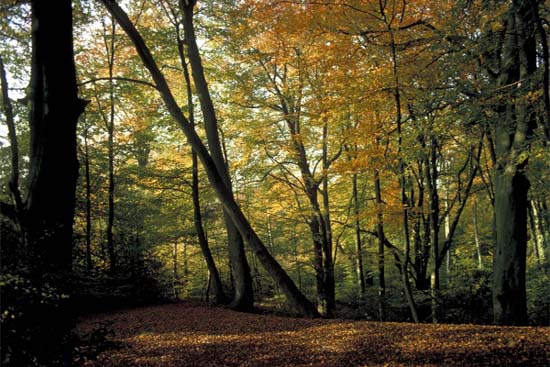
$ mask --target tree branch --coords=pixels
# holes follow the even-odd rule
[[[97,78],[93,78],[82,82],[78,84],[79,87],[87,84],[94,83],[100,81],[109,81],[111,80],[124,81],[148,86],[158,90],[158,87],[154,84],[150,82],[145,81],[131,78],[121,77],[111,77],[113,78],[105,77],[101,77]]]

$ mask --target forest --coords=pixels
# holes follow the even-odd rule
[[[541,0],[1,0],[0,5],[0,309],[2,366],[222,366],[549,365],[550,321],[550,2]]]

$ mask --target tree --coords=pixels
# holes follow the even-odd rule
[[[72,27],[72,5],[70,0],[61,0],[51,4],[36,0],[31,2],[32,30],[31,90],[30,94],[31,110],[29,119],[31,145],[26,194],[16,213],[27,251],[25,262],[28,270],[27,276],[39,287],[48,282],[62,291],[68,292],[66,281],[72,267],[73,231],[73,221],[75,209],[75,193],[79,166],[77,158],[76,130],[78,118],[84,110],[85,102],[78,98],[73,50]],[[70,329],[71,319],[65,308],[53,309],[43,307],[35,311],[41,316],[36,318],[31,342],[40,343],[40,349],[31,351],[41,363],[65,365],[70,363],[71,351],[67,351],[64,341]],[[21,351],[19,355],[13,356],[13,363],[26,365],[29,351]],[[9,205],[2,204],[3,209]]]
[[[197,44],[193,20],[196,1],[180,2],[183,14],[184,39],[194,82],[201,105],[210,154],[225,185],[232,194],[232,187],[229,173],[228,164],[224,159],[222,148],[218,132],[218,124],[214,107],[205,76]],[[234,282],[234,294],[231,307],[238,310],[249,311],[253,310],[253,298],[252,279],[250,273],[250,268],[247,261],[242,237],[226,210],[224,208],[224,219],[227,231],[229,256]]]
[[[134,44],[145,66],[149,71],[164,102],[170,114],[182,129],[190,144],[194,148],[206,171],[211,185],[242,236],[271,276],[281,288],[294,308],[305,316],[313,317],[318,316],[316,309],[299,290],[288,275],[269,253],[264,244],[253,229],[233,197],[231,191],[226,185],[211,156],[191,125],[178,106],[164,77],[141,36],[123,10],[113,0],[100,0],[106,7],[125,31]]]
[[[539,89],[536,57],[536,14],[538,6],[537,2],[525,0],[514,0],[504,8],[496,31],[486,30],[487,41],[492,43],[487,53],[489,65],[485,65],[486,72],[493,78],[496,91],[495,112],[498,120],[495,121],[495,150],[496,156],[495,173],[495,233],[493,300],[495,322],[501,324],[526,324],[527,318],[525,279],[527,239],[527,220],[529,180],[524,172],[529,160],[529,148],[532,142],[536,116],[534,107],[529,95]],[[493,2],[486,2],[484,11],[488,11]],[[501,5],[496,1],[494,6]]]
[[[23,227],[27,233],[28,247],[34,255],[33,267],[40,273],[66,271],[71,269],[72,227],[74,213],[76,181],[78,174],[78,163],[76,155],[76,127],[78,118],[84,109],[85,103],[78,98],[72,44],[72,18],[71,1],[65,0],[56,3],[54,11],[60,17],[55,20],[49,16],[51,9],[42,2],[32,1],[33,29],[33,49],[31,91],[32,108],[30,117],[31,137],[30,163],[24,212],[21,217]]]
[[[209,271],[209,283],[212,287],[216,304],[223,304],[227,302],[220,275],[211,252],[204,229],[200,203],[199,170],[197,154],[194,148],[191,148],[192,168],[192,179],[191,183],[193,207],[194,226],[199,244]],[[181,34],[181,21],[178,17],[175,9],[168,4],[167,16],[171,16],[171,21],[176,33],[178,53],[186,87],[188,114],[189,121],[192,126],[196,126],[191,78],[185,51],[185,41]],[[193,16],[193,6],[191,6],[190,13],[186,19],[188,31],[187,37],[195,54],[195,68],[202,85],[202,91],[207,94],[203,103],[210,104],[209,108],[213,108],[206,83],[194,35]],[[248,278],[246,273],[238,273],[241,275],[236,282],[242,281],[237,285],[232,307],[245,311],[253,307],[252,287],[244,281]],[[231,246],[231,253],[236,252],[235,260],[239,260],[243,245],[242,238],[237,232],[238,238],[234,237],[236,228],[224,212],[228,234],[228,239],[237,239]],[[209,117],[210,126],[217,129],[217,121],[212,111]],[[246,257],[242,257],[245,264],[234,271],[245,271],[247,266]],[[222,156],[221,161],[228,170]],[[211,143],[219,145],[219,140]],[[217,152],[221,153],[219,147]],[[230,221],[228,229],[228,220]]]

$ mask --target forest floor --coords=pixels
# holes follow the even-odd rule
[[[102,352],[96,361],[87,361],[86,366],[118,367],[137,366],[143,367],[200,366],[249,366],[253,367],[300,366],[354,367],[367,366],[550,366],[550,328],[538,327],[505,327],[470,325],[443,325],[369,322],[337,319],[333,320],[315,320],[256,314],[246,314],[196,303],[180,303],[90,315],[81,319],[76,331],[84,335],[99,326],[109,324],[115,333],[114,339],[120,347]]]

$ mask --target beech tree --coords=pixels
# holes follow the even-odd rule
[[[201,106],[210,154],[216,167],[231,195],[233,194],[228,164],[224,159],[218,129],[218,124],[215,110],[205,76],[197,44],[193,20],[196,1],[180,2],[183,16],[184,39],[194,82]],[[252,279],[250,273],[250,268],[247,261],[242,237],[227,211],[224,208],[224,217],[227,233],[230,264],[234,281],[234,294],[231,307],[238,310],[249,311],[253,310],[253,298]]]
[[[493,81],[496,92],[494,107],[495,116],[494,125],[496,162],[494,167],[495,183],[495,246],[493,266],[493,302],[495,323],[503,324],[526,324],[527,318],[525,279],[527,239],[527,220],[529,180],[525,173],[525,169],[529,161],[530,149],[536,124],[536,113],[530,95],[539,89],[539,78],[537,74],[537,44],[536,40],[538,1],[514,0],[502,9],[497,30],[485,29],[488,48],[484,56],[488,58],[485,69]],[[485,11],[492,7],[498,7],[501,2],[484,2]]]
[[[78,98],[74,63],[72,37],[72,17],[71,0],[56,2],[54,9],[48,7],[41,1],[31,1],[33,27],[32,36],[33,44],[30,104],[31,112],[29,119],[31,138],[30,162],[25,191],[16,186],[18,181],[16,166],[11,183],[11,190],[15,198],[14,208],[20,225],[25,235],[25,245],[32,255],[29,263],[36,271],[36,276],[44,272],[58,273],[70,270],[71,266],[72,236],[72,226],[74,213],[76,182],[78,175],[78,164],[76,152],[76,129],[78,118],[83,111],[86,103]],[[7,214],[12,205],[2,202],[3,214]],[[14,149],[14,161],[17,157],[15,135],[12,134]],[[54,21],[49,15],[52,10],[60,17]],[[7,88],[3,95],[7,98]]]
[[[233,197],[231,190],[224,182],[223,178],[210,154],[177,104],[165,79],[143,39],[124,11],[113,0],[100,0],[106,7],[125,31],[134,44],[145,66],[149,71],[166,106],[171,115],[183,131],[189,143],[196,151],[208,175],[209,181],[223,205],[241,234],[265,268],[286,295],[288,300],[296,310],[306,316],[313,317],[318,316],[316,309],[299,290],[293,281],[269,252],[248,221]]]
[[[75,211],[75,195],[79,166],[77,158],[76,130],[78,118],[84,110],[85,102],[78,98],[73,50],[72,27],[72,0],[62,0],[50,3],[38,0],[32,0],[31,4],[32,32],[31,87],[29,98],[30,106],[29,124],[30,128],[30,144],[29,167],[24,194],[20,195],[17,179],[12,177],[10,188],[15,199],[15,204],[1,203],[2,215],[8,214],[10,207],[21,231],[19,246],[24,246],[26,254],[23,267],[28,278],[39,288],[49,283],[61,291],[68,292],[66,281],[72,267],[73,233],[73,223]],[[33,335],[27,335],[31,343],[40,344],[39,348],[31,351],[40,362],[49,365],[70,365],[72,352],[63,341],[71,328],[71,318],[65,307],[54,309],[37,305]],[[31,364],[29,351],[13,351],[12,363]],[[7,93],[4,89],[2,95],[7,99]],[[5,86],[5,77],[1,82]]]

